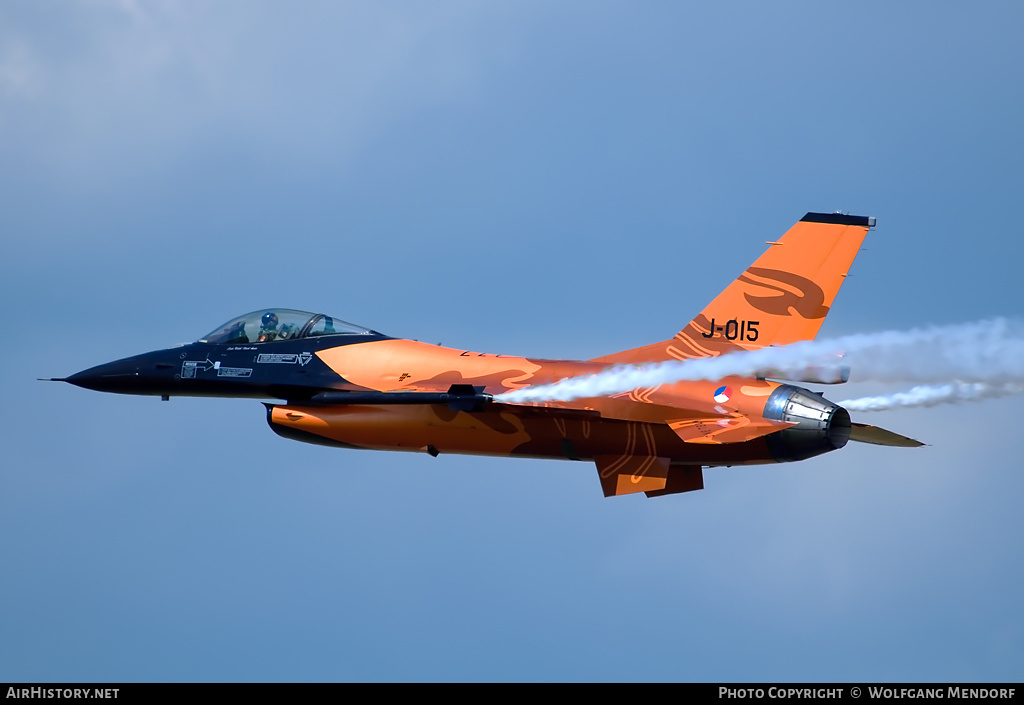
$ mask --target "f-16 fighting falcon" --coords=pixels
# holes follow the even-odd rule
[[[263,309],[232,319],[191,344],[138,355],[94,367],[58,380],[97,391],[156,396],[240,397],[265,399],[268,425],[283,438],[343,448],[550,458],[593,463],[605,497],[641,492],[656,496],[702,489],[704,467],[798,461],[842,448],[851,440],[894,446],[920,446],[919,442],[873,426],[853,423],[846,409],[792,382],[845,382],[849,372],[843,368],[826,380],[816,373],[786,376],[771,373],[669,383],[580,398],[524,398],[516,392],[583,376],[674,361],[681,364],[814,339],[874,219],[842,214],[807,213],[678,333],[666,340],[584,361],[538,359],[468,351],[397,338],[324,314],[277,308]]]

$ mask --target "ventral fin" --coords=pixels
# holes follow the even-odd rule
[[[665,489],[669,473],[669,459],[661,457],[630,455],[616,456],[612,455],[600,456],[594,458],[602,488],[605,497],[644,492],[649,492]]]
[[[647,497],[653,497],[704,489],[702,467],[698,465],[690,466],[684,466],[672,465],[670,469],[666,484],[663,489],[645,492]]]

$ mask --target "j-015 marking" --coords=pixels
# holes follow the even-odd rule
[[[705,338],[712,338],[719,334],[729,341],[738,340],[750,342],[757,342],[759,335],[757,327],[761,322],[754,320],[744,320],[730,319],[723,325],[716,325],[716,321],[713,317],[710,322],[710,332],[701,334]]]

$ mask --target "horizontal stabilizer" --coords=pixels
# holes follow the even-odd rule
[[[878,445],[898,447],[920,447],[926,445],[921,442],[872,425],[853,423],[851,429],[850,440]]]
[[[795,422],[780,421],[742,416],[718,417],[680,420],[669,420],[668,425],[684,442],[706,444],[740,443],[797,425]]]

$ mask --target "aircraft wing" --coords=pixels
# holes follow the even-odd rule
[[[667,421],[671,429],[685,442],[707,444],[736,443],[743,442],[797,425],[793,422],[780,421],[740,415],[734,415],[727,417],[720,417],[674,420]]]
[[[558,415],[585,412],[609,419],[655,424],[664,423],[682,440],[687,443],[710,444],[740,443],[794,426],[795,423],[768,419],[736,412],[718,415],[671,406],[649,403],[638,403],[625,399],[604,398],[599,409],[580,408],[578,402],[544,402],[542,406],[530,404],[514,404],[502,403],[496,406],[508,407],[516,413],[531,413],[527,410]]]

